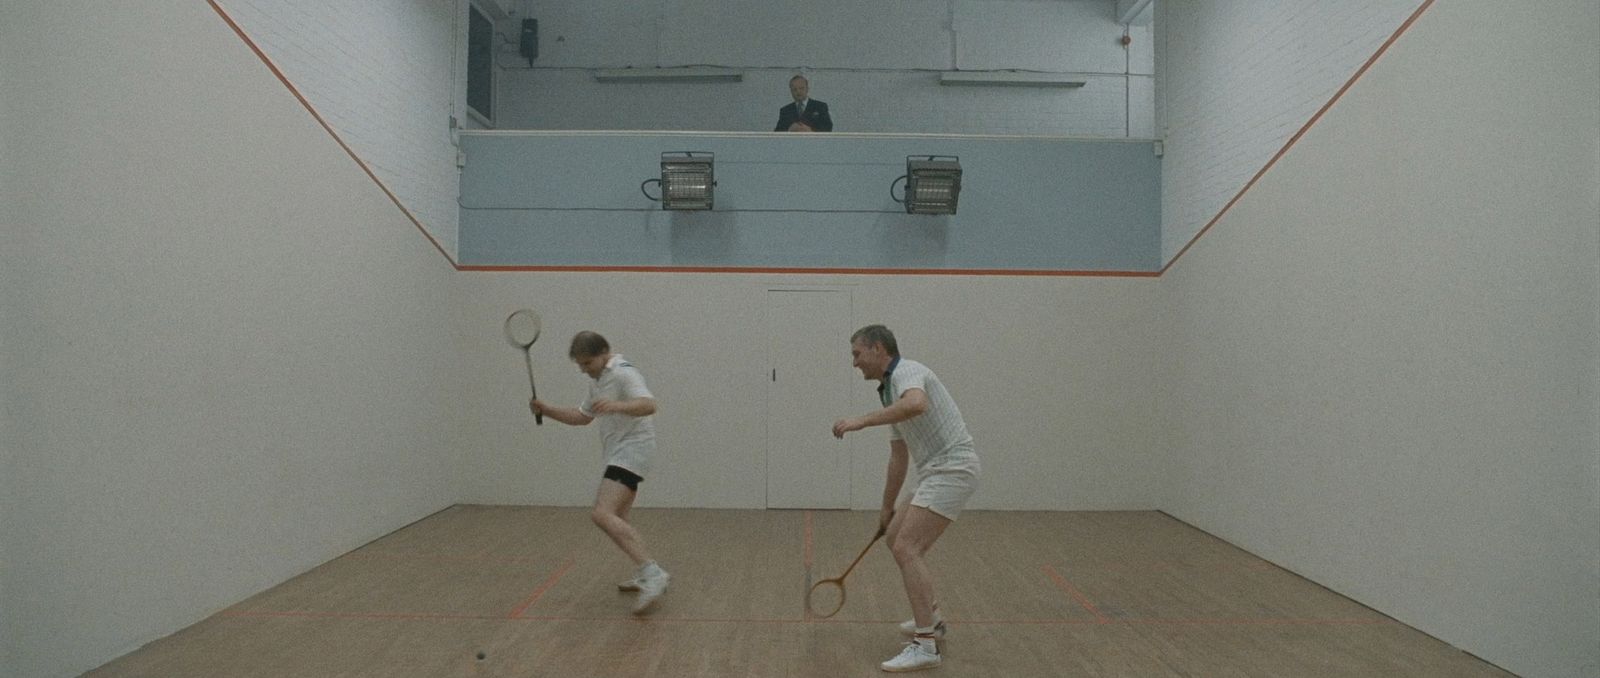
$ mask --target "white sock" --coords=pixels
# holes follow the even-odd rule
[[[639,568],[639,578],[660,576],[665,571],[653,560],[646,563]]]

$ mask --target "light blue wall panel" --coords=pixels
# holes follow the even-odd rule
[[[1073,139],[846,135],[489,132],[464,134],[460,263],[471,266],[705,266],[775,268],[899,268],[1153,271],[1159,267],[1159,162],[1150,142]],[[891,196],[890,186],[903,172],[906,155],[959,155],[965,173],[959,213],[951,216],[907,215]],[[716,153],[716,211],[667,213],[640,192],[640,182],[658,176],[660,152],[705,151]]]

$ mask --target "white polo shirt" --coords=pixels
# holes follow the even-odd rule
[[[891,440],[904,440],[919,477],[938,472],[964,471],[976,474],[980,471],[979,460],[956,403],[934,373],[922,363],[898,357],[891,366],[888,381],[880,391],[880,399],[886,407],[900,398],[909,389],[920,389],[927,395],[928,407],[921,415],[891,425]]]
[[[647,388],[641,372],[619,354],[613,354],[598,378],[591,383],[588,397],[578,408],[584,415],[593,417],[601,438],[605,463],[623,468],[644,478],[648,470],[651,456],[655,449],[655,438],[652,416],[636,417],[621,413],[594,414],[592,407],[597,399],[619,401],[653,396]]]

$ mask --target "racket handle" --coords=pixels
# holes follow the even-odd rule
[[[856,566],[879,540],[885,532],[881,529],[872,539],[867,546],[863,548],[854,561],[848,566],[843,574],[839,577],[842,587],[842,580],[850,574]]]
[[[525,361],[530,382],[530,391],[533,399],[537,399],[537,394],[532,365],[531,360],[531,352],[528,348],[524,348]],[[536,425],[542,426],[543,417],[541,413],[535,412]]]

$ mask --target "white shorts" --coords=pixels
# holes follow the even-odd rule
[[[978,487],[978,475],[972,470],[943,470],[930,473],[918,481],[909,503],[929,510],[952,521],[956,520],[967,502]]]

